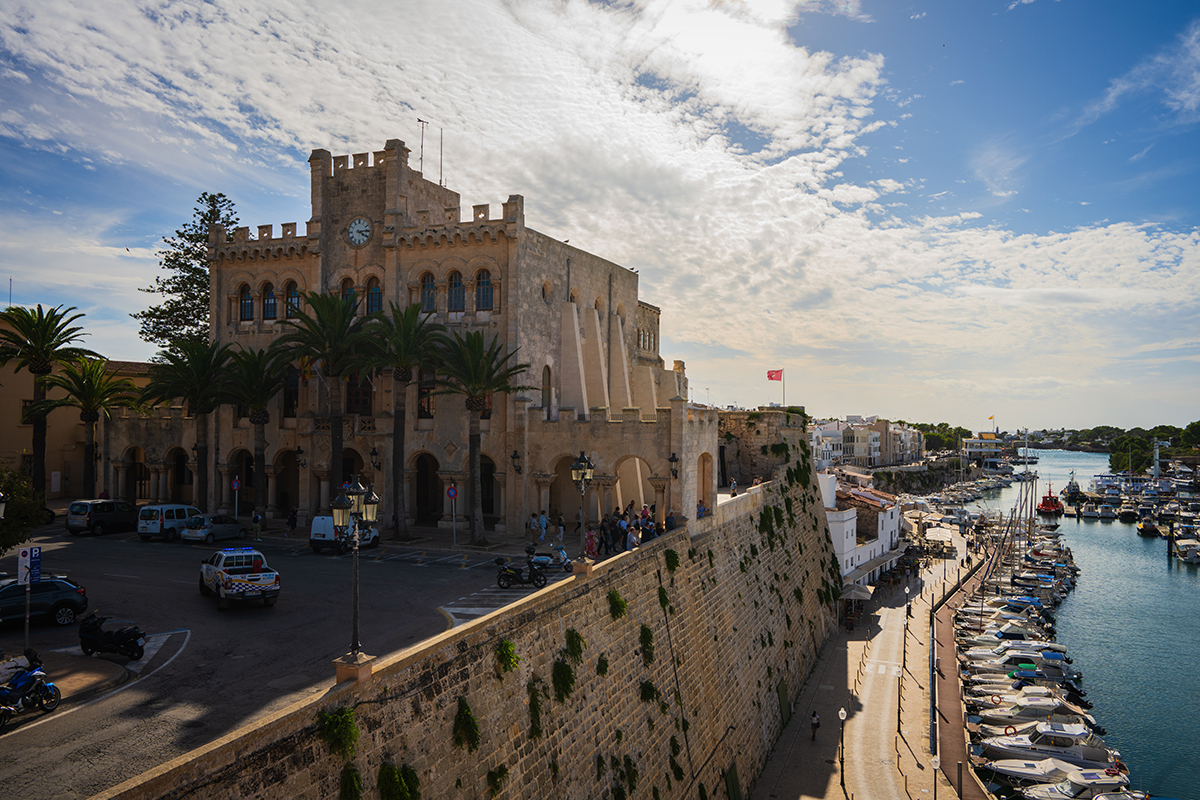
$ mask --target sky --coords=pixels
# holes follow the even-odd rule
[[[315,147],[341,154],[380,150],[387,139],[402,138],[420,159],[420,119],[425,119],[424,174],[460,193],[464,209],[523,194],[528,226],[639,271],[641,299],[662,308],[660,354],[685,361],[695,402],[747,407],[785,401],[821,418],[856,414],[988,428],[1186,425],[1200,415],[1200,5],[1172,0],[1140,4],[1110,0],[802,0],[391,0],[380,2],[7,0],[0,4],[0,282],[9,277],[13,304],[75,305],[84,314],[89,346],[113,359],[144,360],[155,354],[129,315],[150,305],[162,239],[190,218],[200,192],[223,192],[235,202],[243,226],[305,221],[310,214],[308,156]],[[768,370],[784,369],[784,382],[767,382]]]

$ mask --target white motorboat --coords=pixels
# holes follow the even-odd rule
[[[1057,782],[1028,787],[1020,791],[1028,800],[1091,800],[1099,795],[1125,789],[1129,783],[1128,775],[1122,774],[1115,766],[1104,769],[1076,770]]]
[[[994,647],[986,647],[972,648],[961,653],[960,658],[970,661],[985,661],[998,659],[1017,653],[1026,653],[1035,655],[1046,652],[1053,652],[1065,654],[1065,646],[1057,643],[1049,642],[1010,642],[1001,644]]]
[[[1004,726],[1018,724],[1030,721],[1040,721],[1059,722],[1071,724],[1082,722],[1090,728],[1094,728],[1095,722],[1093,718],[1077,706],[1049,697],[1027,697],[997,706],[977,708],[977,713],[982,723],[991,725]]]
[[[1083,724],[1048,723],[1038,723],[1033,733],[986,738],[982,740],[983,752],[997,758],[1018,758],[1034,760],[1046,758],[1055,758],[1072,763],[1086,769],[1105,769],[1113,766],[1120,755],[1118,751],[1107,747],[1102,739],[1092,732]]]
[[[977,769],[987,772],[999,780],[1017,787],[1050,783],[1060,781],[1079,768],[1075,765],[1055,758],[1047,758],[1038,760],[1014,759],[1003,759],[983,762]]]
[[[1100,505],[1097,511],[1099,519],[1106,520],[1113,520],[1117,518],[1117,510],[1113,505],[1106,503],[1101,505]]]

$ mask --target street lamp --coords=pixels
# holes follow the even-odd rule
[[[572,465],[571,470],[572,481],[576,484],[582,497],[585,493],[592,480],[594,472],[594,465],[588,457],[581,451],[579,456]]]
[[[367,498],[368,490],[362,486],[358,479],[354,478],[352,483],[330,503],[334,524],[349,541],[352,553],[352,638],[350,655],[352,659],[358,657],[361,651],[360,640],[360,628],[359,553],[359,528],[362,523],[371,523],[377,516],[379,499],[372,490]]]
[[[838,716],[841,722],[839,756],[839,768],[841,784],[841,788],[845,791],[844,752],[844,737],[845,721],[847,717],[847,710],[843,707],[839,707]]]
[[[3,519],[4,517],[5,508],[8,498],[3,492],[0,492],[0,519]]]
[[[520,464],[521,455],[515,448],[510,458],[512,460],[514,473],[517,474],[522,474],[522,468]]]
[[[934,771],[933,778],[933,800],[936,800],[937,796],[937,786],[938,782],[937,777],[937,773],[940,767],[940,758],[935,755],[931,759],[931,765]]]
[[[672,478],[678,479],[678,471],[677,467],[679,459],[673,451],[668,459]]]

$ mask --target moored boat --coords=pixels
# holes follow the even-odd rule
[[[1049,722],[1038,724],[1033,733],[986,738],[981,741],[985,753],[1000,758],[1023,758],[1033,760],[1055,758],[1089,769],[1113,767],[1120,755],[1118,751],[1107,747],[1102,739],[1093,733],[1083,724],[1067,724]]]
[[[1055,517],[1062,516],[1064,512],[1064,506],[1060,499],[1054,494],[1051,486],[1041,501],[1037,506],[1037,513],[1044,516],[1051,516]]]

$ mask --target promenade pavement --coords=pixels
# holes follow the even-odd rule
[[[935,774],[930,762],[930,612],[933,604],[957,581],[956,566],[965,550],[965,541],[955,536],[959,556],[940,561],[900,585],[878,587],[852,632],[843,627],[827,641],[793,708],[793,714],[750,795],[757,800],[814,800],[818,798],[863,798],[867,800],[930,800],[936,792],[949,799],[955,790],[946,777],[948,753],[942,751],[942,769]],[[961,737],[961,728],[953,730],[943,717],[940,733]],[[820,728],[813,739],[810,722],[814,710],[820,717]],[[845,708],[844,749],[839,751],[843,733],[838,711]],[[906,620],[906,597],[912,601],[912,616]],[[957,690],[952,703],[958,707]]]

